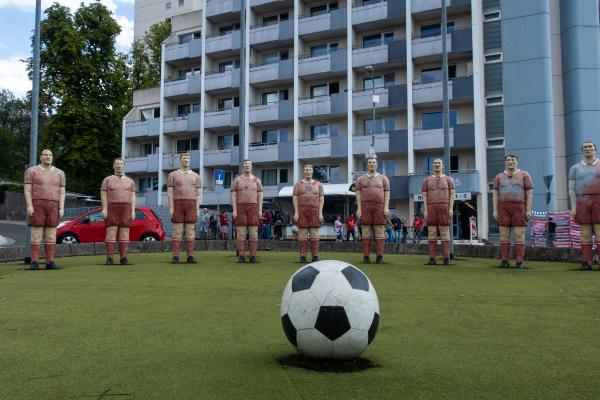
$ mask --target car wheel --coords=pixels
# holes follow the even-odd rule
[[[141,237],[141,241],[158,241],[158,237],[153,234],[145,234]]]
[[[71,234],[64,234],[60,236],[57,242],[60,244],[75,244],[79,243],[79,241],[77,237],[75,235]]]

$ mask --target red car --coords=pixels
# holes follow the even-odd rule
[[[103,217],[101,212],[102,208],[100,208],[87,212],[72,220],[61,221],[58,226],[56,235],[58,244],[63,244],[94,242],[104,242],[106,231]],[[130,241],[164,241],[164,233],[160,219],[154,213],[151,208],[146,208],[136,207],[135,216],[130,229]]]

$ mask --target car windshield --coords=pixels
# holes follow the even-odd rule
[[[91,214],[90,214],[86,217],[89,221],[90,222],[100,222],[104,221],[101,211],[97,211]]]

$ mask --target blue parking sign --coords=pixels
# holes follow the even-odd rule
[[[225,173],[225,171],[221,169],[216,169],[214,170],[214,174],[215,184],[218,185],[223,185]]]

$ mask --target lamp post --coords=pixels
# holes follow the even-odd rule
[[[375,148],[375,130],[376,104],[379,103],[379,96],[375,95],[374,73],[374,69],[372,65],[368,65],[363,68],[371,80],[372,90],[372,124],[371,133],[372,135],[371,146],[368,151],[368,155],[376,155]]]

